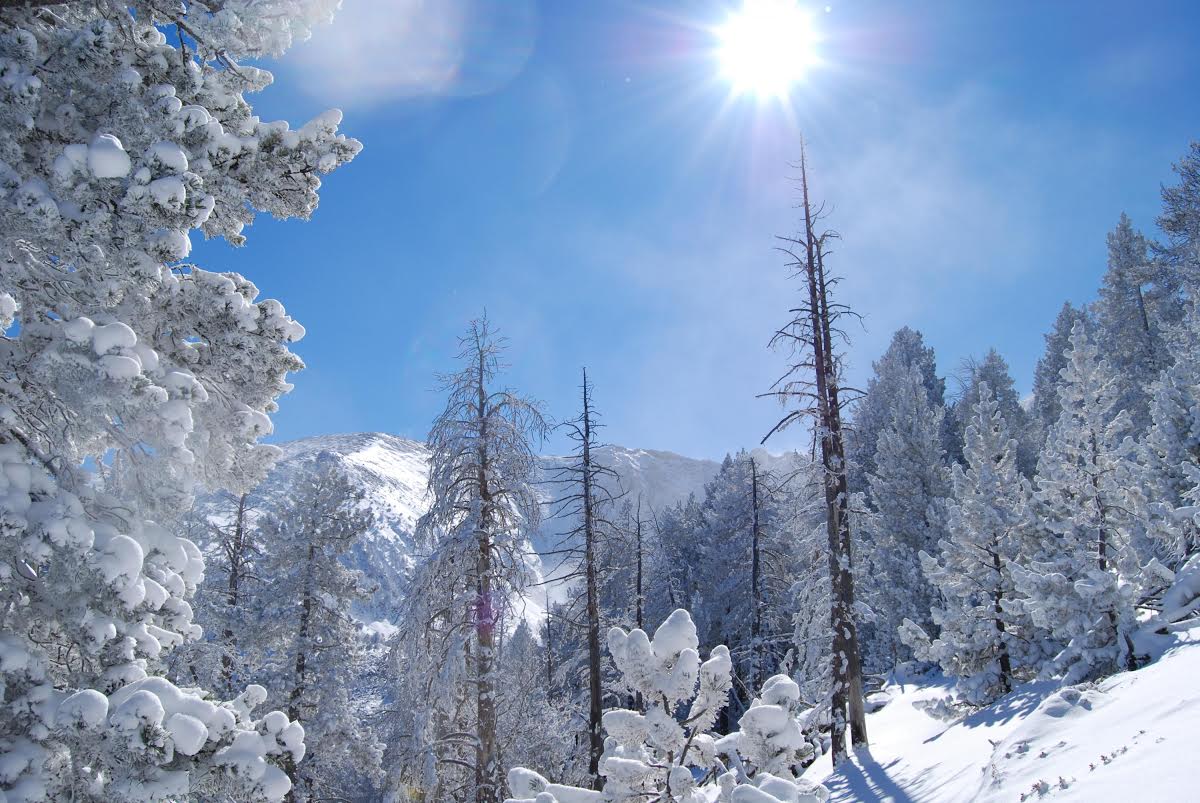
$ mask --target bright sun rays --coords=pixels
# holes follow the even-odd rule
[[[816,44],[818,40],[811,15],[796,4],[795,0],[743,0],[742,6],[717,31],[722,72],[736,93],[752,93],[763,99],[781,99],[787,96],[793,86],[804,78],[813,65],[817,63]]]

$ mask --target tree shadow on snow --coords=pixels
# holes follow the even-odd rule
[[[824,781],[831,793],[831,799],[838,800],[867,801],[892,801],[896,803],[918,803],[920,797],[913,797],[908,790],[890,776],[887,770],[899,763],[895,760],[886,767],[880,765],[866,748],[858,748],[851,759],[839,765],[835,773]]]
[[[1026,717],[1034,711],[1043,700],[1060,687],[1060,682],[1053,680],[1040,680],[1026,683],[994,703],[970,714],[957,723],[966,728],[985,727],[1004,724],[1014,719]],[[943,734],[938,735],[926,741],[934,741]]]

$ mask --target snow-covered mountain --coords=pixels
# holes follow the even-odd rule
[[[415,524],[427,507],[428,450],[423,443],[384,433],[356,433],[312,437],[280,444],[284,454],[256,494],[266,508],[289,503],[293,479],[323,453],[332,454],[350,478],[364,492],[364,502],[374,513],[377,522],[372,532],[355,546],[347,561],[380,587],[366,615],[391,619],[404,591],[404,579],[416,552],[412,537]],[[642,495],[644,509],[662,509],[694,493],[699,495],[720,466],[714,461],[689,458],[667,452],[607,446],[597,451],[597,459],[615,470],[629,499]],[[532,543],[535,549],[548,549],[557,540],[554,534],[562,529],[561,522],[547,521]],[[542,457],[543,473],[548,474],[565,463],[566,457]],[[215,498],[205,501],[213,518],[223,518],[222,507]],[[548,502],[554,489],[545,487],[543,496]]]

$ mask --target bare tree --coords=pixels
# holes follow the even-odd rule
[[[501,613],[524,584],[527,535],[540,522],[540,504],[535,489],[538,468],[532,442],[542,438],[548,430],[539,404],[506,389],[495,389],[503,343],[490,326],[486,316],[472,322],[467,335],[460,339],[462,370],[441,377],[448,398],[429,435],[431,507],[417,525],[420,538],[434,547],[426,577],[448,579],[459,575],[474,591],[474,601],[458,619],[443,608],[434,612],[439,619],[455,619],[446,631],[455,637],[466,627],[472,632],[465,645],[473,666],[475,694],[475,750],[474,783],[476,803],[495,803],[499,798],[502,781],[496,741],[497,726],[496,627]]]
[[[802,142],[798,179],[802,196],[803,232],[795,237],[780,237],[794,277],[802,280],[806,291],[802,303],[789,311],[793,317],[772,335],[771,347],[787,349],[794,361],[764,396],[776,397],[782,405],[794,405],[762,440],[802,420],[812,421],[819,444],[824,477],[831,589],[832,671],[832,751],[835,764],[846,757],[845,729],[848,716],[854,746],[866,746],[867,738],[863,705],[861,659],[854,613],[854,587],[851,553],[851,537],[842,416],[844,400],[839,381],[840,364],[833,351],[833,337],[842,334],[836,323],[844,316],[854,314],[844,305],[831,302],[829,293],[835,281],[825,271],[826,244],[837,236],[832,232],[816,233],[815,226],[821,215],[810,203],[805,150]]]
[[[600,789],[599,762],[603,750],[600,628],[600,551],[602,539],[606,541],[617,530],[606,516],[615,498],[611,489],[618,486],[620,480],[612,469],[595,461],[595,451],[599,446],[597,432],[600,426],[592,397],[592,388],[584,368],[582,374],[580,414],[561,425],[575,445],[570,461],[554,471],[548,482],[561,489],[553,503],[554,515],[566,517],[574,524],[563,534],[562,551],[576,558],[577,567],[563,579],[583,577],[584,583],[585,617],[583,624],[587,637],[589,703],[588,730],[589,753],[588,770],[593,788]]]

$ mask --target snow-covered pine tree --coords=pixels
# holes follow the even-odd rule
[[[805,719],[804,737],[814,748],[815,754],[822,752],[826,744],[821,731],[830,727],[830,694],[832,674],[825,645],[831,640],[829,609],[828,546],[825,529],[820,465],[811,463],[801,467],[786,485],[787,495],[786,510],[788,521],[784,529],[787,538],[792,585],[782,596],[790,613],[791,644],[778,668],[797,684],[800,702],[813,711]],[[860,532],[856,503],[852,501],[851,511]],[[856,567],[862,567],[862,561],[856,556]]]
[[[403,621],[397,661],[404,700],[418,711],[407,728],[410,752],[420,756],[415,765],[425,767],[418,781],[433,799],[496,802],[503,782],[497,741],[497,635],[504,614],[528,578],[527,537],[540,524],[541,508],[535,486],[539,470],[532,443],[547,431],[539,405],[497,385],[503,343],[485,317],[472,322],[457,354],[462,368],[441,378],[448,402],[429,433],[431,507],[418,523],[417,538],[431,550],[415,569]]]
[[[1158,228],[1167,236],[1167,243],[1154,246],[1156,262],[1175,277],[1181,291],[1194,302],[1200,291],[1200,141],[1193,141],[1186,155],[1173,168],[1179,179],[1177,184],[1162,187],[1162,212],[1157,219]]]
[[[185,796],[281,799],[289,782],[273,762],[302,755],[301,729],[279,712],[256,720],[250,708],[264,699],[258,686],[223,704],[158,676],[170,649],[199,635],[187,601],[203,573],[200,551],[174,532],[196,485],[236,488],[245,476],[263,474],[277,450],[259,445],[289,372],[302,366],[287,347],[304,333],[276,301],[258,299],[255,286],[238,275],[212,273],[185,263],[193,229],[238,244],[257,212],[306,219],[316,207],[320,176],[354,157],[360,145],[338,134],[339,113],[325,113],[298,130],[257,118],[245,96],[271,83],[269,72],[236,61],[279,55],[333,12],[331,0],[270,0],[235,4],[214,15],[208,4],[144,2],[6,3],[0,16],[0,333],[0,549],[8,558],[0,570],[0,706],[0,790],[8,799],[155,800]]]
[[[1045,335],[1045,349],[1035,368],[1032,387],[1033,397],[1031,412],[1039,430],[1038,441],[1042,442],[1058,419],[1061,410],[1059,400],[1059,388],[1070,348],[1070,338],[1076,324],[1081,323],[1086,327],[1093,325],[1087,308],[1077,308],[1066,302],[1060,310],[1050,332]]]
[[[557,696],[553,685],[546,678],[546,644],[540,643],[528,621],[521,620],[512,632],[502,636],[502,648],[499,652],[500,673],[504,679],[499,690],[498,737],[501,765],[505,768],[521,766],[569,783],[587,783],[587,755],[570,736],[576,729],[577,723],[571,721],[574,703]]]
[[[1162,328],[1178,317],[1174,308],[1163,309],[1164,304],[1175,299],[1149,296],[1154,272],[1146,238],[1134,228],[1128,216],[1122,213],[1116,228],[1108,234],[1108,266],[1095,305],[1096,343],[1101,355],[1109,364],[1122,389],[1118,407],[1128,412],[1135,432],[1144,432],[1149,424],[1149,389],[1167,362]],[[1170,320],[1163,320],[1163,314],[1170,316]]]
[[[764,467],[762,454],[743,451],[725,458],[716,476],[705,487],[705,497],[700,509],[700,529],[693,535],[705,552],[693,570],[699,581],[696,618],[702,646],[731,644],[735,683],[735,702],[729,716],[740,714],[769,672],[778,666],[790,641],[791,598],[788,592],[796,578],[792,506],[800,503],[790,482],[811,465],[797,461],[798,469],[783,476]],[[803,501],[811,501],[820,495],[820,488],[809,485],[802,490],[814,495]]]
[[[652,515],[655,550],[651,550],[649,574],[653,579],[648,585],[645,616],[647,623],[662,622],[677,607],[693,608],[701,595],[695,570],[703,563],[702,545],[696,535],[702,528],[701,502],[691,493],[687,499]]]
[[[878,361],[872,362],[873,374],[868,381],[865,394],[857,403],[847,437],[849,483],[852,492],[869,492],[868,476],[876,470],[875,454],[880,434],[892,419],[892,405],[896,395],[896,389],[911,367],[917,366],[931,407],[944,407],[945,381],[936,376],[935,356],[932,348],[925,346],[922,333],[904,326],[895,332],[888,348]]]
[[[297,479],[287,507],[264,518],[261,535],[269,550],[262,570],[272,581],[256,602],[256,612],[269,627],[258,629],[272,656],[264,669],[275,674],[270,688],[290,718],[302,724],[312,741],[323,748],[300,763],[288,762],[285,767],[293,784],[287,800],[301,802],[338,797],[381,780],[382,744],[351,699],[351,685],[364,660],[359,625],[352,616],[352,606],[369,598],[371,590],[360,572],[346,568],[340,560],[355,542],[370,532],[374,517],[361,506],[363,493],[346,478],[333,455],[322,452],[310,469]]]
[[[873,509],[863,517],[864,601],[874,611],[875,621],[865,637],[864,654],[873,671],[885,671],[912,656],[910,650],[898,639],[898,627],[908,618],[928,632],[933,629],[931,612],[937,593],[921,570],[920,552],[934,552],[946,533],[944,504],[950,493],[950,479],[941,442],[943,408],[931,406],[918,367],[911,366],[896,385],[891,420],[880,434],[876,456],[876,472],[869,476]]]
[[[260,570],[259,561],[263,554],[261,536],[257,522],[259,499],[250,492],[235,494],[224,492],[215,495],[215,505],[192,508],[182,522],[188,538],[198,545],[206,557],[205,579],[192,601],[195,619],[205,632],[200,641],[186,643],[170,654],[171,677],[194,684],[211,683],[215,678],[217,693],[228,695],[255,679],[266,680],[254,673],[266,663],[260,650],[263,644],[256,632],[260,623],[260,611],[256,610],[262,585],[267,579]]]
[[[966,423],[964,456],[966,465],[956,464],[952,468],[953,497],[946,505],[948,533],[935,553],[921,552],[922,571],[941,596],[931,613],[939,634],[933,639],[919,625],[906,619],[900,634],[914,650],[917,658],[938,663],[948,675],[958,678],[958,692],[969,704],[984,705],[1012,689],[1014,678],[1025,678],[1045,659],[1045,632],[1038,632],[1016,601],[1011,569],[1033,552],[1029,514],[1030,483],[1017,468],[1018,443],[1010,434],[1004,414],[985,379],[976,386],[973,418]]]
[[[1080,322],[1071,334],[1071,348],[1059,388],[1060,416],[1048,437],[1039,462],[1032,508],[1043,534],[1039,539],[1042,551],[1027,567],[1013,566],[1013,581],[1032,620],[1067,645],[1051,665],[1073,682],[1136,665],[1130,634],[1134,621],[1134,606],[1139,590],[1140,568],[1130,543],[1131,522],[1126,489],[1133,442],[1126,435],[1130,428],[1129,415],[1119,407],[1122,389]]]
[[[1192,302],[1184,320],[1167,334],[1171,364],[1152,386],[1150,406],[1151,426],[1139,444],[1135,507],[1147,523],[1151,554],[1170,568],[1175,569],[1200,548],[1200,527],[1195,519],[1194,501],[1189,497],[1200,475],[1200,304],[1200,300]]]
[[[1023,475],[1031,478],[1035,470],[1039,441],[1028,413],[1022,406],[1006,361],[995,349],[990,349],[981,360],[968,359],[964,364],[962,392],[952,408],[955,436],[953,440],[957,455],[955,463],[965,463],[966,429],[971,423],[977,421],[975,408],[979,400],[981,383],[986,383],[1016,445],[1017,466]]]

